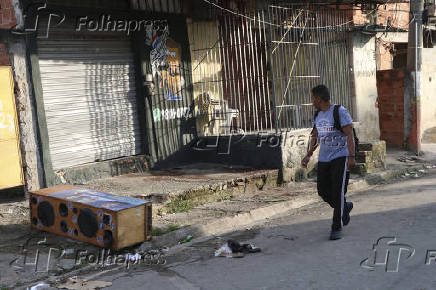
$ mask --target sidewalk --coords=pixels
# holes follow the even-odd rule
[[[227,168],[212,164],[197,164],[192,166],[164,171],[154,171],[142,174],[134,174],[99,180],[82,186],[87,188],[153,200],[154,212],[153,222],[154,236],[151,242],[146,242],[133,248],[121,251],[126,253],[173,246],[184,240],[196,239],[211,235],[218,235],[238,229],[244,229],[254,222],[270,218],[276,215],[320,201],[316,192],[316,180],[312,179],[301,182],[277,186],[278,170],[254,170],[247,168]],[[29,229],[28,201],[15,200],[8,203],[0,204],[0,214],[2,218],[0,224],[0,286],[16,286],[16,280],[21,285],[50,277],[54,279],[77,273],[94,270],[100,266],[75,265],[74,255],[67,255],[51,264],[50,273],[35,273],[34,269],[19,266],[23,256],[23,243],[31,240],[36,243],[28,243],[26,250],[34,253],[39,247],[36,242],[46,239],[43,244],[46,249],[52,246],[68,250],[79,248],[91,252],[99,252],[97,247]],[[399,150],[387,150],[387,169],[378,173],[370,174],[363,178],[356,175],[351,176],[348,195],[351,195],[375,185],[391,182],[407,178],[418,178],[423,175],[436,173],[436,160],[427,160],[415,157]]]
[[[176,244],[188,235],[198,238],[210,235],[215,235],[241,228],[259,220],[267,219],[273,216],[317,202],[321,201],[317,194],[315,177],[303,182],[291,183],[278,187],[268,187],[264,190],[256,190],[248,189],[228,200],[198,206],[186,212],[158,215],[153,219],[154,227],[174,229],[178,227],[182,228],[160,236],[155,236],[152,243],[156,247],[170,246]],[[418,158],[406,151],[393,149],[387,151],[386,162],[386,169],[373,174],[369,174],[364,177],[352,174],[350,180],[348,195],[352,195],[374,186],[398,181],[409,178],[418,178],[427,174],[436,174],[436,159],[430,159]],[[246,184],[251,183],[249,178]]]

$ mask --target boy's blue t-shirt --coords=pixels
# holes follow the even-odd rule
[[[320,147],[319,156],[319,162],[329,162],[337,158],[341,157],[345,157],[349,155],[346,139],[346,135],[334,127],[334,120],[333,113],[335,105],[332,105],[328,111],[320,111],[318,115],[314,121],[314,125],[317,129],[318,133],[318,143]],[[352,119],[350,114],[347,109],[340,105],[339,110],[339,114],[341,126],[342,127],[352,124]]]

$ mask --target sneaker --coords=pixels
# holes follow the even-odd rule
[[[345,226],[349,224],[350,220],[350,213],[353,208],[353,203],[351,202],[346,202],[344,209],[344,213],[342,219],[344,227]]]
[[[339,229],[337,230],[332,230],[330,234],[330,240],[337,240],[342,238],[343,237],[342,230],[343,229]]]

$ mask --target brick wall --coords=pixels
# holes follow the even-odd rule
[[[380,128],[381,134],[380,139],[386,141],[387,145],[399,146],[402,147],[404,142],[404,79],[405,73],[401,70],[386,70],[382,71],[377,71],[377,84]]]
[[[388,17],[390,20],[392,27],[408,30],[409,18],[409,13],[410,9],[409,7],[409,3],[394,3],[390,4],[384,5],[379,6],[377,23],[382,25],[386,25]]]
[[[13,8],[12,0],[0,0],[0,29],[6,30],[9,29],[13,28],[17,23],[15,16],[14,6]],[[0,43],[0,65],[4,66],[7,65],[11,65],[10,56],[8,53],[7,46],[5,43]]]
[[[10,58],[10,56],[7,51],[7,47],[5,43],[0,43],[0,65],[2,66],[6,66],[11,65]]]
[[[377,24],[385,26],[389,17],[391,25],[396,28],[408,29],[409,17],[409,3],[391,3],[393,4],[380,5],[377,12]],[[354,10],[354,21],[355,25],[364,25],[370,22],[367,16],[368,11]]]
[[[12,0],[0,0],[0,29],[9,29],[13,27],[17,24],[17,20],[16,20],[14,8],[12,2]]]
[[[393,55],[390,50],[392,46],[392,43],[385,42],[385,41],[380,40],[378,41],[377,42],[377,70],[389,70],[393,68]]]

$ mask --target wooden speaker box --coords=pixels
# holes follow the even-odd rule
[[[152,223],[152,206],[151,202],[128,197],[111,194],[70,186],[57,186],[30,193],[31,226],[36,229],[45,231],[92,244],[101,247],[117,250],[151,239]]]

